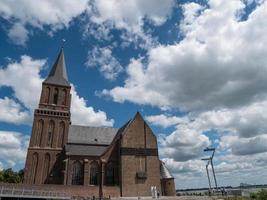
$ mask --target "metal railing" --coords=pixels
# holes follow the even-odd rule
[[[9,187],[5,186],[1,186],[0,191],[0,197],[12,197],[37,198],[56,199],[71,199],[67,194],[60,192],[51,191],[43,190],[28,189],[22,188]]]

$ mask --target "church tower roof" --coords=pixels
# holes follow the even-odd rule
[[[69,82],[68,81],[67,73],[64,56],[64,51],[62,47],[56,61],[53,66],[48,76],[44,82],[45,83],[53,84],[57,85],[66,86],[70,86]]]

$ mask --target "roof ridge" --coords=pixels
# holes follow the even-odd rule
[[[89,126],[83,125],[71,124],[70,126],[84,127],[89,128],[106,128],[119,129],[119,128],[112,127],[106,126]]]

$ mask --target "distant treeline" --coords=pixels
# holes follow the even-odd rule
[[[247,188],[267,188],[267,184],[257,184],[253,185],[249,185],[233,186],[221,186],[220,188],[228,189],[232,189]],[[176,192],[180,192],[193,191],[202,191],[207,190],[208,192],[209,188],[192,188],[190,189],[176,189]]]
[[[22,169],[17,172],[12,170],[12,168],[10,168],[6,169],[0,170],[0,182],[11,183],[21,183],[23,180],[24,170]]]

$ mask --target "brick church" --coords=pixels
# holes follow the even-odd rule
[[[151,196],[151,187],[155,186],[161,195],[170,196],[175,195],[175,190],[174,179],[163,162],[159,160],[158,153],[157,139],[138,111],[134,117],[125,123],[121,128],[99,127],[95,127],[75,125],[71,124],[71,114],[70,110],[71,102],[71,86],[68,80],[64,57],[63,49],[61,49],[56,61],[51,70],[47,78],[42,82],[42,91],[39,103],[39,107],[35,110],[31,137],[27,154],[24,179],[24,184],[34,186],[38,185],[44,187],[59,188],[70,191],[76,191],[76,195],[107,196]]]

